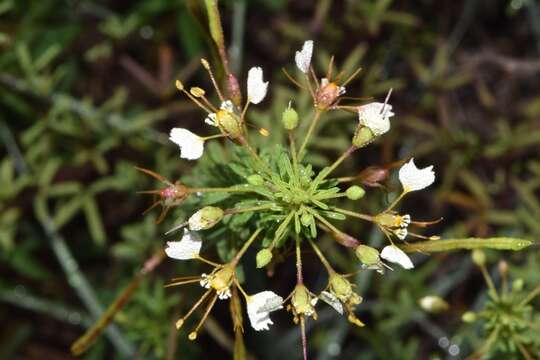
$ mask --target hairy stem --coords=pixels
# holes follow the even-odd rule
[[[318,110],[316,110],[314,117],[311,122],[310,126],[298,153],[299,160],[300,162],[303,158],[305,154],[305,149],[320,119],[322,113]]]

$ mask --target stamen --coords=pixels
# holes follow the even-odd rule
[[[183,324],[186,319],[195,311],[212,291],[213,290],[207,290],[202,296],[191,308],[187,313],[176,322],[176,328],[179,329]]]
[[[342,83],[341,86],[345,86],[357,76],[362,70],[361,66],[360,68],[359,68],[345,80],[346,81]]]
[[[310,73],[313,79],[316,86],[316,90],[319,90],[319,83],[316,75],[314,70],[312,66],[310,66],[309,71],[310,69]]]
[[[298,87],[303,90],[306,90],[305,86],[304,86],[301,84],[290,75],[285,68],[282,68],[282,71],[288,79],[292,82]]]
[[[225,99],[219,88],[212,71],[210,65],[206,59],[202,58],[201,61],[202,66],[206,69],[209,74],[211,81],[219,97],[221,102],[223,102],[226,100]]]
[[[200,280],[199,276],[198,278],[189,280],[185,280],[171,283],[164,285],[164,287],[170,287],[182,285],[199,282]]]
[[[144,173],[160,181],[161,182],[167,184],[165,185],[173,186],[173,185],[170,181],[159,174],[155,172],[148,169],[143,168],[135,166],[135,169]]]
[[[326,76],[327,79],[331,79],[331,78],[333,74],[333,67],[334,61],[334,57],[332,54],[328,68],[328,70]]]
[[[165,233],[165,235],[167,235],[186,226],[187,226],[188,222],[187,221],[174,227]]]
[[[186,91],[182,83],[178,80],[176,82],[176,86],[178,90],[179,90],[183,93],[191,100],[197,105],[204,110],[209,113],[210,113],[214,112],[212,111],[195,98],[190,92]]]
[[[207,318],[215,303],[217,299],[217,293],[212,299],[208,305],[203,316],[196,327],[194,331],[193,331],[189,334],[188,338],[193,341],[197,338],[197,334],[200,328],[203,324],[204,322]]]
[[[171,207],[172,206],[168,206],[164,207],[157,220],[156,219],[156,224],[160,224],[165,218],[169,211]]]

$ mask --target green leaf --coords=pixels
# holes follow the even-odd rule
[[[90,233],[93,239],[98,245],[104,245],[106,238],[105,232],[99,211],[97,203],[93,197],[88,196],[85,200],[83,205],[83,209],[85,214]]]

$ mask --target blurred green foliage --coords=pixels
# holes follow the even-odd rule
[[[160,186],[134,169],[135,165],[147,167],[171,179],[182,178],[188,185],[195,175],[207,177],[209,186],[214,175],[202,164],[191,174],[189,163],[179,160],[176,147],[168,143],[167,130],[179,123],[193,129],[202,128],[202,115],[174,93],[174,79],[207,85],[196,70],[200,55],[216,60],[205,24],[205,14],[198,1],[25,1],[1,0],[0,5],[0,138],[4,146],[0,153],[0,300],[9,305],[0,310],[5,329],[0,337],[0,357],[68,354],[69,346],[121,289],[166,240],[163,230],[184,219],[191,208],[176,209],[161,226],[155,224],[156,213],[140,217],[151,200],[134,192]],[[339,69],[349,73],[359,65],[363,68],[360,78],[348,87],[349,96],[381,97],[393,86],[394,131],[342,169],[344,175],[356,174],[369,165],[381,165],[413,155],[422,163],[434,164],[439,178],[438,185],[404,207],[426,219],[445,217],[437,229],[444,237],[511,236],[537,240],[540,236],[540,98],[538,85],[540,38],[540,7],[533,1],[504,1],[488,5],[479,1],[320,1],[232,0],[220,3],[229,46],[243,49],[235,59],[239,64],[263,66],[273,84],[272,101],[250,121],[271,131],[269,138],[257,137],[255,142],[281,142],[284,135],[276,125],[291,97],[299,113],[309,113],[310,98],[296,96],[296,90],[278,70],[284,65],[292,70],[292,54],[307,37],[316,39],[316,67],[324,72],[332,54]],[[459,323],[462,312],[484,308],[486,289],[464,253],[415,258],[423,263],[416,272],[387,274],[383,282],[372,274],[357,275],[355,279],[366,302],[358,308],[368,327],[357,330],[325,309],[309,332],[311,350],[319,359],[342,358],[443,358],[473,353],[487,334],[481,327],[470,329]],[[175,316],[191,302],[191,294],[163,289],[163,282],[179,273],[198,273],[192,266],[165,261],[140,287],[116,321],[118,328],[108,332],[85,356],[89,358],[140,356],[146,358],[196,358],[223,355],[221,345],[230,350],[231,340],[216,327],[207,329],[210,336],[189,344],[172,326]],[[310,162],[322,166],[348,146],[355,123],[353,116],[336,115],[322,123]],[[278,324],[270,334],[259,335],[246,330],[248,350],[261,359],[290,354],[298,345],[298,334],[286,315],[277,315]],[[512,264],[510,273],[534,287],[540,282],[538,247],[526,252],[490,254],[490,264],[503,257]],[[451,310],[441,315],[427,315],[417,305],[418,298],[434,293],[448,300]],[[381,241],[378,233],[355,221],[345,225],[349,232],[374,245]],[[328,257],[342,269],[358,267],[354,258],[327,246]],[[380,196],[365,199],[361,206],[373,211],[381,208]],[[268,280],[259,273],[246,275],[263,288]],[[244,16],[244,27],[235,30],[234,16]],[[312,277],[313,284],[324,284],[324,279]],[[390,191],[396,182],[392,179],[386,185]],[[539,310],[538,300],[530,305]]]

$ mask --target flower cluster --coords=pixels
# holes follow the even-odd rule
[[[186,88],[178,81],[176,87],[207,114],[203,121],[218,133],[206,136],[199,136],[184,128],[173,128],[169,139],[180,147],[180,157],[191,161],[203,157],[206,142],[215,139],[227,139],[237,153],[235,172],[244,174],[236,185],[214,188],[188,186],[179,182],[175,184],[148,170],[140,169],[167,185],[167,189],[148,191],[161,199],[152,206],[162,204],[165,209],[179,205],[191,194],[224,193],[239,200],[225,209],[218,203],[201,208],[169,232],[183,228],[184,232],[180,241],[168,241],[165,251],[170,258],[181,260],[197,260],[213,268],[202,275],[174,278],[168,286],[199,284],[204,290],[203,295],[177,323],[179,329],[188,317],[202,304],[207,303],[202,319],[188,337],[193,340],[217,300],[231,299],[231,303],[241,303],[237,297],[243,296],[251,326],[255,331],[268,330],[273,323],[269,314],[282,308],[291,311],[294,323],[301,324],[303,332],[307,318],[317,319],[317,308],[320,299],[355,325],[364,326],[354,313],[362,298],[348,279],[352,274],[342,273],[336,270],[320,249],[319,230],[328,233],[341,246],[351,249],[358,258],[361,270],[375,270],[381,274],[393,264],[398,264],[404,269],[414,269],[414,264],[402,248],[402,243],[406,238],[437,239],[436,235],[428,237],[409,231],[410,226],[424,227],[434,222],[417,222],[408,214],[401,214],[393,209],[406,194],[426,188],[434,182],[436,176],[431,167],[418,168],[411,157],[398,170],[402,191],[388,207],[378,214],[371,215],[345,209],[337,205],[340,198],[358,202],[367,192],[358,185],[346,185],[359,177],[334,178],[330,175],[345,160],[358,150],[373,142],[390,130],[393,107],[389,104],[390,90],[384,102],[374,102],[366,104],[343,104],[347,85],[359,73],[358,69],[343,82],[333,75],[333,58],[325,76],[319,80],[311,64],[314,46],[313,41],[306,41],[301,50],[295,53],[295,62],[301,78],[297,79],[285,71],[289,79],[297,86],[312,95],[314,114],[311,119],[305,119],[290,105],[283,111],[282,124],[289,134],[289,150],[280,147],[273,151],[256,149],[249,140],[247,129],[248,106],[262,103],[268,92],[269,82],[263,81],[263,69],[255,66],[248,71],[246,100],[244,104],[226,96],[219,87],[208,62],[204,58],[201,62],[208,73],[220,102],[217,106],[210,101],[201,87]],[[296,282],[288,296],[282,297],[267,289],[250,295],[237,275],[238,265],[251,246],[262,237],[262,243],[256,254],[257,268],[272,266],[284,258],[286,243],[295,247]],[[358,125],[351,139],[350,147],[330,165],[316,172],[306,159],[307,150],[321,120],[331,111],[345,111],[358,116]],[[209,260],[201,255],[204,232],[221,224],[233,216],[251,214],[245,227],[252,232],[228,262],[220,263]],[[386,237],[388,243],[379,251],[336,227],[333,220],[342,220],[348,217],[359,219],[376,225]],[[328,274],[328,285],[317,291],[310,290],[304,281],[302,266],[302,247],[309,247],[315,252]],[[387,174],[380,177],[369,168],[361,174],[369,174],[371,181],[377,183],[385,179]],[[236,329],[242,327],[241,313],[231,310]],[[299,121],[309,121],[306,134],[299,134]],[[303,136],[299,147],[296,140]],[[260,133],[264,135],[267,131],[261,128]]]

